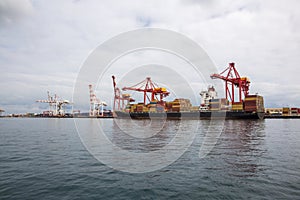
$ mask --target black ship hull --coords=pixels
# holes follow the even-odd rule
[[[192,119],[201,120],[222,119],[263,119],[264,117],[264,113],[262,112],[256,112],[234,111],[212,111],[180,112],[163,112],[159,113],[159,112],[154,113],[148,112],[129,112],[115,111],[115,114],[117,118],[145,119]]]

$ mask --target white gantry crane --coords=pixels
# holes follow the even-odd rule
[[[47,91],[48,97],[48,99],[44,100],[37,100],[36,102],[44,103],[48,103],[49,104],[49,108],[48,115],[51,116],[65,116],[64,106],[67,104],[70,104],[69,100],[63,100],[59,98],[56,94],[53,96],[50,95],[49,91]]]
[[[0,108],[0,116],[2,116],[2,113],[5,112],[4,110]]]
[[[106,102],[102,101],[96,97],[95,93],[94,92],[93,87],[90,83],[89,87],[90,99],[90,107],[89,116],[91,117],[104,116],[104,106],[107,106]],[[101,114],[100,112],[101,109]]]

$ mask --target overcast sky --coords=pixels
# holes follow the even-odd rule
[[[123,32],[145,27],[151,27],[169,29],[185,35],[199,44],[207,53],[215,64],[219,72],[226,68],[229,62],[235,62],[238,70],[241,75],[250,77],[251,81],[250,93],[258,93],[264,96],[266,107],[300,106],[300,81],[299,77],[300,49],[300,1],[294,0],[283,1],[233,0],[205,0],[133,1],[128,0],[122,1],[106,1],[78,0],[70,1],[0,0],[0,108],[5,110],[6,114],[11,113],[41,112],[45,106],[35,102],[38,99],[47,99],[47,90],[66,99],[72,100],[73,86],[81,66],[90,53],[100,44]],[[109,88],[97,88],[98,95],[102,94],[104,89],[107,94],[112,94],[111,82]],[[108,95],[100,98],[109,102],[112,97]],[[223,91],[222,87],[217,89]]]

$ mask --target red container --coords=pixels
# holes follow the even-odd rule
[[[298,108],[291,108],[291,113],[294,114],[298,114]]]

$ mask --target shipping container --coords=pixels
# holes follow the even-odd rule
[[[244,109],[243,102],[239,103],[241,102],[234,102],[236,103],[232,103],[232,108],[231,106],[232,110],[236,111],[240,111]]]
[[[156,107],[151,107],[150,109],[149,107],[149,112],[156,112]]]
[[[285,115],[289,115],[290,113],[290,108],[288,107],[283,107],[283,109],[282,114]]]
[[[264,112],[264,104],[263,97],[258,95],[249,95],[245,97],[244,106],[244,110],[247,112]]]
[[[291,114],[294,115],[298,115],[298,108],[291,108],[290,111],[291,109]]]

